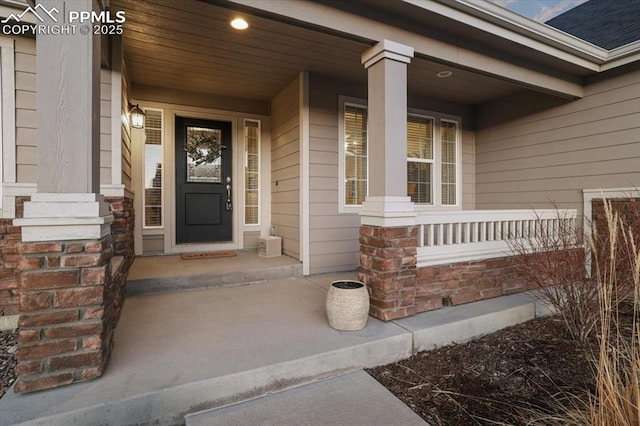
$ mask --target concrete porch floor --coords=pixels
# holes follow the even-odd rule
[[[220,287],[262,281],[278,280],[302,276],[302,264],[298,261],[285,255],[267,258],[258,255],[257,250],[234,250],[237,256],[230,257],[210,258],[183,260],[180,255],[136,257],[128,274],[127,281],[127,296],[135,296],[157,294],[184,290]]]
[[[536,317],[536,305],[528,295],[514,295],[426,313],[405,319],[386,323],[370,317],[366,329],[355,332],[339,332],[328,327],[324,306],[327,288],[334,279],[355,279],[355,272],[349,272],[290,279],[258,284],[128,298],[115,337],[115,348],[106,372],[100,379],[33,394],[19,395],[10,390],[0,401],[0,424],[67,425],[184,424],[185,415],[246,400],[295,386],[363,368],[384,364],[408,357],[415,351],[466,339]]]

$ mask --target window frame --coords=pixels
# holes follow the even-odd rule
[[[161,225],[151,226],[146,225],[146,197],[142,195],[142,231],[153,231],[164,230],[166,222],[166,211],[165,192],[167,184],[166,179],[167,168],[165,162],[165,142],[166,144],[165,135],[166,135],[165,128],[166,124],[165,117],[165,109],[149,107],[142,107],[146,113],[148,111],[155,111],[160,112],[161,120],[161,124],[160,128],[161,134],[160,138],[161,142],[161,154],[162,168],[161,195],[160,199]],[[145,138],[142,150],[142,165],[143,169],[142,176],[142,194],[145,194],[146,186],[146,120],[145,122]]]
[[[432,185],[432,203],[428,204],[424,203],[414,203],[416,211],[425,211],[462,210],[462,118],[459,116],[414,108],[408,108],[407,115],[434,119],[434,181]],[[442,205],[442,152],[441,123],[444,121],[456,123],[456,204],[446,205]]]
[[[433,179],[432,186],[432,203],[414,203],[415,209],[419,211],[433,211],[462,210],[462,170],[463,166],[462,161],[463,157],[462,152],[462,120],[460,116],[414,108],[407,108],[407,118],[412,117],[434,119],[433,160],[421,159],[410,159],[416,162],[430,162],[432,166]],[[456,123],[456,204],[442,205],[442,148],[441,125],[443,121]],[[338,205],[340,214],[356,214],[361,211],[362,205],[346,205],[344,184],[345,178],[345,125],[344,118],[345,106],[353,106],[368,109],[367,101],[360,98],[350,97],[339,95],[338,140],[338,192],[339,200]],[[367,115],[367,182],[370,171],[368,149],[369,145],[368,134],[368,121],[369,115]],[[370,188],[367,184],[367,194]],[[407,162],[411,161],[407,155]]]
[[[443,116],[438,121],[440,157],[438,163],[441,169],[442,169],[442,122],[454,123],[456,126],[455,138],[456,152],[455,166],[456,165],[455,177],[456,193],[455,191],[456,203],[454,204],[442,204],[442,187],[443,183],[442,178],[441,171],[439,176],[440,180],[438,186],[440,195],[439,204],[440,208],[456,208],[461,207],[461,199],[462,195],[461,186],[461,163],[462,159],[461,150],[462,148],[460,126],[460,120],[458,120]]]
[[[243,146],[243,153],[244,161],[243,165],[244,185],[244,190],[243,195],[245,196],[245,200],[243,203],[243,223],[245,228],[258,227],[262,224],[261,217],[261,201],[262,203],[261,184],[260,180],[261,178],[262,146],[262,121],[258,119],[243,119]],[[257,141],[257,219],[257,223],[247,223],[246,210],[247,207],[246,202],[246,195],[248,182],[246,176],[246,170],[248,163],[248,155],[247,126],[247,122],[253,122],[257,123],[258,140]]]
[[[344,96],[339,96],[338,142],[338,152],[339,156],[338,160],[338,181],[339,213],[344,214],[356,214],[360,212],[362,205],[347,205],[345,198],[346,160],[345,156],[346,152],[345,147],[345,107],[350,106],[367,110],[367,123],[366,128],[368,129],[368,108],[367,101],[362,99]],[[367,179],[367,193],[364,197],[368,196],[369,188],[368,182],[369,178],[369,165],[368,146],[369,142],[368,137],[368,130],[366,140],[367,146],[367,163],[366,167]]]
[[[431,189],[431,203],[413,203],[416,205],[432,206],[435,204],[436,196],[436,183],[437,169],[436,164],[438,163],[437,159],[436,146],[438,141],[437,137],[438,121],[434,116],[430,115],[408,112],[407,117],[407,122],[410,117],[421,119],[432,120],[433,122],[432,148],[433,158],[431,159],[414,158],[407,155],[407,163],[411,162],[432,164],[431,174],[432,172]]]

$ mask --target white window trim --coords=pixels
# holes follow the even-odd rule
[[[339,107],[338,130],[339,155],[338,168],[338,193],[339,201],[338,205],[340,214],[357,214],[360,212],[362,205],[346,205],[345,200],[345,169],[346,165],[345,158],[345,131],[344,112],[346,106],[352,106],[368,110],[367,101],[362,99],[344,96],[339,95],[338,99]],[[367,182],[369,178],[369,163],[367,154]],[[367,133],[367,149],[368,147],[368,131]],[[367,185],[367,196],[368,194],[369,185]]]
[[[166,174],[166,168],[164,155],[166,142],[165,137],[165,128],[166,124],[165,119],[165,114],[164,109],[148,107],[143,107],[145,111],[159,111],[161,116],[161,145],[162,149],[161,153],[162,165],[161,200],[161,225],[157,226],[149,226],[145,225],[146,221],[146,197],[144,196],[146,187],[146,178],[145,174],[146,170],[146,152],[145,148],[146,142],[146,131],[142,152],[142,166],[143,170],[142,175],[142,185],[141,189],[142,199],[142,227],[145,235],[158,234],[164,233],[166,218],[165,214],[166,210],[165,202]]]
[[[421,204],[413,203],[417,206],[435,206],[435,201],[439,199],[436,194],[436,191],[440,192],[440,186],[435,184],[438,179],[437,178],[439,171],[439,164],[437,160],[439,157],[437,154],[436,150],[439,149],[437,135],[438,123],[438,119],[431,115],[421,114],[412,112],[408,112],[408,117],[433,120],[434,125],[433,132],[432,150],[433,154],[433,159],[411,158],[407,157],[407,162],[411,162],[432,164],[431,200],[431,203],[419,203]]]
[[[245,230],[249,230],[253,227],[259,228],[262,223],[261,216],[262,218],[262,189],[260,180],[261,176],[262,148],[262,122],[258,119],[243,119],[244,150],[243,154],[244,156],[244,165],[246,170],[248,162],[248,149],[246,127],[247,122],[253,122],[257,123],[258,133],[258,141],[257,145],[258,149],[257,153],[258,159],[258,167],[257,171],[258,175],[258,196],[257,200],[258,214],[258,222],[250,224],[246,223],[246,202],[244,203],[242,215],[243,217],[243,223]],[[244,185],[243,194],[246,194],[247,188],[246,174],[244,180]],[[243,175],[245,174],[245,170],[243,168]]]
[[[462,172],[461,174],[462,166],[462,152],[461,129],[461,122],[460,118],[453,118],[450,116],[445,116],[443,115],[439,118],[438,123],[447,122],[456,124],[456,203],[449,205],[442,205],[442,183],[441,179],[438,185],[440,196],[438,205],[440,209],[451,209],[460,210],[462,203]],[[441,149],[442,140],[441,139],[441,132],[438,132],[438,136],[439,148]],[[437,162],[441,167],[442,161],[442,157],[440,156]],[[438,125],[438,131],[442,128]]]

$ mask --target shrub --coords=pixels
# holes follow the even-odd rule
[[[576,225],[575,220],[569,220],[559,214],[551,227],[539,217],[536,221],[536,231],[524,238],[511,238],[509,242],[520,276],[528,282],[542,302],[551,307],[562,319],[570,336],[581,341],[587,340],[592,333],[598,320],[598,290],[596,282],[587,274],[586,256],[583,233]]]
[[[565,395],[560,391],[553,397],[558,407],[557,415],[540,415],[526,423],[532,425],[628,426],[640,425],[640,317],[640,246],[638,242],[639,235],[636,227],[640,220],[640,216],[621,216],[614,210],[609,202],[604,202],[606,229],[602,229],[589,240],[593,258],[593,277],[596,283],[598,304],[597,353],[587,353],[592,359],[595,375],[595,389],[586,400],[577,396]],[[624,308],[631,314],[631,326],[624,326],[621,321]]]

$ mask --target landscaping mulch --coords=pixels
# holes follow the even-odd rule
[[[15,380],[16,353],[17,347],[17,331],[13,330],[8,330],[6,331],[0,331],[0,398],[5,394],[8,388],[12,385]]]
[[[590,353],[597,350],[595,341],[583,344],[569,338],[561,321],[553,316],[534,320],[508,328],[463,344],[457,344],[418,354],[406,360],[368,370],[369,373],[431,425],[470,425],[505,424],[524,425],[533,415],[532,410],[553,413],[558,407],[553,401],[571,394],[584,397],[594,389],[595,381]]]

